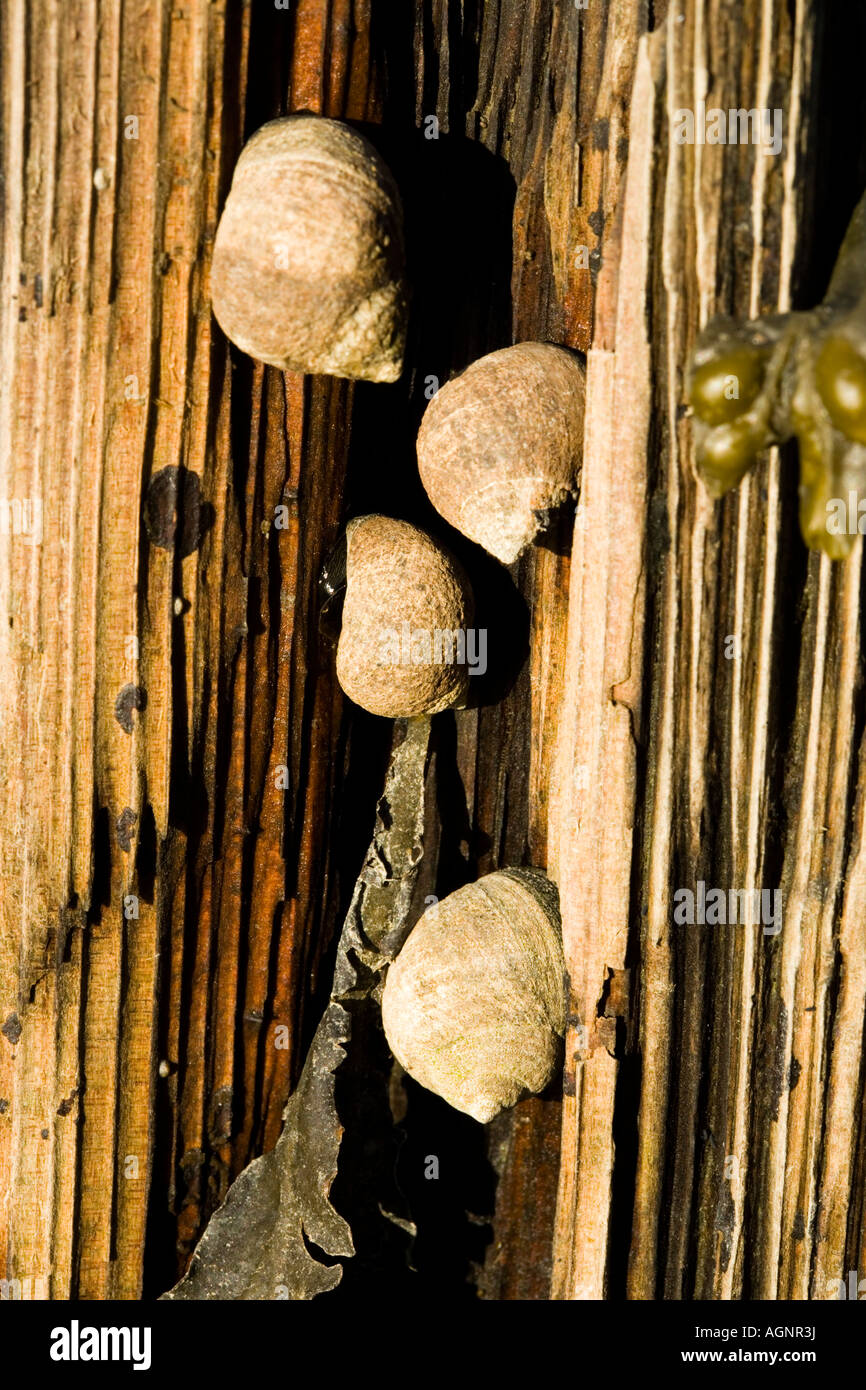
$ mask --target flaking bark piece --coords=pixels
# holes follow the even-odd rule
[[[351,1013],[345,1005],[370,997],[380,984],[382,972],[402,943],[423,851],[424,788],[430,729],[429,719],[416,719],[400,727],[372,839],[339,941],[331,999],[317,1030],[298,1085],[286,1105],[283,1130],[274,1150],[251,1163],[231,1186],[225,1200],[212,1217],[196,1249],[187,1275],[162,1298],[169,1300],[307,1300],[336,1287],[342,1276],[341,1264],[324,1265],[311,1250],[311,1244],[336,1260],[355,1254],[350,1226],[331,1204],[329,1194],[336,1173],[343,1130],[335,1103],[335,1074],[351,1045]]]

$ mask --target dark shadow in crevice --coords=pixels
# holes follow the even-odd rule
[[[360,126],[382,153],[395,175],[403,197],[407,244],[407,269],[412,299],[404,378],[390,386],[361,382],[356,386],[347,482],[346,517],[378,512],[408,520],[440,535],[445,525],[426,497],[416,466],[415,441],[422,416],[435,391],[479,356],[511,343],[511,228],[516,188],[506,162],[472,141],[444,136],[428,141],[416,130],[395,140],[391,132]]]
[[[475,1301],[474,1267],[482,1265],[492,1237],[497,1176],[487,1157],[487,1133],[485,1127],[416,1084],[410,1077],[403,1077],[407,1108],[400,1125],[405,1139],[398,1152],[396,1180],[418,1234],[411,1247],[412,1285],[423,1297]]]
[[[145,802],[142,812],[138,832],[135,865],[135,882],[137,895],[145,902],[151,905],[155,902],[155,894],[157,874],[157,833],[153,809],[150,803]]]
[[[434,794],[439,830],[435,871],[431,886],[435,897],[442,898],[475,879],[477,862],[490,851],[490,841],[473,826],[469,810],[466,791],[457,763],[457,723],[453,713],[442,713],[433,724],[431,743],[435,775],[429,790]]]
[[[87,913],[86,920],[88,927],[102,922],[102,909],[110,907],[111,901],[112,829],[108,807],[102,806],[95,815],[93,824],[92,847],[92,865],[90,903]]]
[[[415,128],[412,12],[406,11],[373,34],[391,83],[382,127],[358,126],[385,158],[401,191],[405,211],[408,275],[413,295],[404,379],[390,387],[360,382],[355,389],[344,517],[380,512],[420,525],[452,550],[468,572],[476,596],[476,626],[489,628],[488,652],[508,659],[490,661],[489,674],[472,679],[472,697],[494,699],[511,685],[528,650],[528,614],[508,572],[446,525],[427,499],[417,471],[414,438],[433,391],[477,357],[511,342],[511,231],[516,186],[505,162],[471,141],[441,133],[436,141]],[[332,1199],[351,1224],[359,1254],[347,1264],[338,1299],[373,1287],[410,1296],[475,1297],[469,1280],[473,1261],[482,1261],[492,1228],[467,1218],[467,1210],[492,1218],[495,1176],[485,1154],[485,1130],[410,1082],[406,1117],[396,1129],[388,1105],[390,1058],[382,1033],[377,1003],[352,1005],[353,1035],[349,1057],[336,1074],[338,1110],[346,1127]],[[372,835],[377,797],[383,788],[393,725],[349,708],[346,773],[340,792],[338,831],[342,918]],[[437,768],[436,793],[466,804],[457,769],[453,714],[434,720],[433,745]],[[465,880],[467,863],[455,845],[439,848],[439,867],[450,888]],[[410,1270],[406,1232],[382,1218],[381,1205],[419,1223]],[[417,1163],[418,1151],[441,1154],[443,1177],[427,1181]],[[317,1018],[325,1001],[323,988],[317,1009],[306,1009],[306,1018]],[[454,826],[440,805],[443,826]]]

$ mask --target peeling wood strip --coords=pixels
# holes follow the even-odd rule
[[[857,1139],[857,1119],[862,1113],[862,1043],[866,1013],[866,857],[864,853],[864,801],[866,790],[866,745],[861,737],[854,825],[854,836],[846,869],[843,907],[838,937],[839,967],[839,991],[831,1041],[820,1177],[816,1199],[815,1266],[808,1297],[822,1299],[832,1296],[831,1281],[847,1279],[848,1265],[847,1233],[852,1218],[856,1230],[856,1208],[852,1180]]]
[[[779,1035],[774,1047],[785,1065],[790,1055],[797,1004],[796,994],[797,976],[802,956],[808,906],[815,807],[819,794],[819,747],[824,666],[831,585],[831,562],[823,556],[810,559],[810,569],[817,572],[817,590],[813,609],[809,616],[809,640],[804,647],[804,664],[801,670],[799,703],[806,712],[800,806],[787,849],[782,884],[785,917],[777,976],[778,995],[775,1023]],[[790,1091],[783,1085],[766,1143],[767,1157],[763,1180],[763,1200],[759,1216],[763,1259],[760,1274],[759,1297],[772,1298],[779,1297],[778,1285],[788,1158],[788,1119]]]
[[[751,477],[740,491],[737,531],[736,591],[734,632],[739,633],[744,659],[734,663],[730,717],[732,740],[730,770],[731,842],[734,849],[735,883],[753,892],[763,884],[769,713],[778,551],[778,450],[772,450],[769,464],[768,497],[758,543],[763,549],[758,614],[749,629],[757,631],[754,654],[744,645],[746,578],[753,573],[750,557],[750,520],[756,510],[751,493],[758,484]],[[736,1013],[738,1019],[735,1076],[727,1151],[737,1162],[737,1180],[730,1183],[732,1207],[726,1238],[731,1242],[731,1253],[719,1287],[719,1297],[733,1298],[736,1279],[742,1279],[741,1243],[743,1236],[744,1206],[751,1178],[748,1144],[756,1002],[758,988],[756,952],[767,940],[757,941],[755,929],[743,932]],[[753,159],[752,204],[753,245],[749,313],[756,316],[761,310],[768,160],[758,152]],[[778,63],[776,0],[764,0],[760,20],[760,42],[755,101],[758,109],[769,109],[773,63]],[[800,129],[795,65],[787,110],[789,130]],[[757,669],[757,684],[748,709],[749,693],[744,687],[747,669]],[[777,298],[781,309],[790,301],[790,282],[779,281]],[[744,837],[740,827],[740,801],[745,812]],[[799,54],[798,35],[793,44],[794,64]],[[782,206],[789,225],[793,209]]]
[[[644,607],[648,436],[650,403],[647,297],[649,284],[657,83],[650,40],[639,43],[630,113],[629,162],[624,199],[615,324],[606,324],[600,333],[616,350],[589,350],[584,460],[572,566],[564,698],[551,817],[551,871],[560,888],[566,963],[570,978],[569,1026],[566,1041],[566,1095],[573,1085],[577,1107],[563,1109],[563,1152],[576,1154],[576,1175],[570,1174],[566,1158],[561,1175],[554,1254],[554,1298],[600,1298],[605,1290],[613,1152],[611,1133],[618,1062],[600,1005],[609,971],[624,970],[628,938],[636,791],[636,744],[640,737]]]

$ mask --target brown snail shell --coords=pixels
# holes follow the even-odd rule
[[[420,1084],[484,1123],[528,1093],[542,1092],[557,1070],[565,1027],[565,974],[557,889],[542,873],[510,869],[493,872],[426,909],[388,970],[382,1001],[383,1026],[394,1057]]]
[[[511,564],[549,522],[548,513],[575,492],[582,455],[585,373],[582,359],[558,347],[542,343],[521,343],[478,359],[433,397],[423,417],[416,445],[421,479],[433,505],[452,526],[481,545],[505,564]]]
[[[286,370],[388,382],[401,376],[408,302],[403,281],[404,257],[401,204],[391,173],[367,140],[344,123],[304,113],[269,122],[252,137],[240,155],[216,235],[212,271],[213,312],[228,338],[250,356]]]
[[[336,666],[339,684],[351,699],[371,713],[393,718],[436,713],[466,699],[470,672],[465,658],[459,662],[458,634],[465,634],[474,614],[470,585],[457,561],[426,533],[408,523],[375,514],[351,520],[346,529],[346,585]]]

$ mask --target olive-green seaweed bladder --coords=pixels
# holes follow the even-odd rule
[[[738,484],[764,448],[797,437],[800,460],[800,527],[807,545],[837,560],[848,556],[857,538],[861,513],[866,532],[866,194],[854,210],[824,301],[813,310],[770,315],[746,322],[720,316],[710,321],[698,340],[687,372],[687,395],[693,411],[696,465],[699,476],[712,495],[719,498]]]

